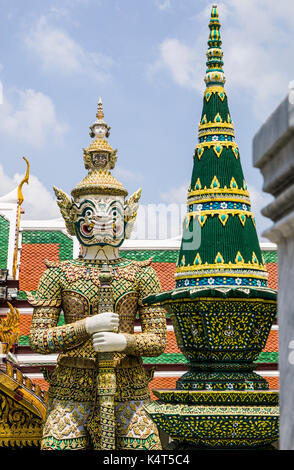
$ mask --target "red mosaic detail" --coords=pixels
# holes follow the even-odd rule
[[[25,314],[21,314],[20,317],[20,335],[28,335],[30,332],[31,323],[32,319],[32,315]]]
[[[279,388],[279,377],[270,377],[264,376],[264,377],[267,381],[269,384],[269,389],[272,390],[278,390]]]
[[[163,263],[152,263],[152,265],[151,265],[155,270],[159,278],[161,286],[162,291],[166,291],[171,290],[175,288],[175,264],[173,263],[167,263],[161,262]]]
[[[266,266],[268,274],[268,287],[278,290],[278,264],[276,263],[266,263]]]
[[[165,353],[181,353],[180,349],[178,347],[175,334],[173,331],[168,331],[167,333],[166,344]]]
[[[44,391],[48,391],[49,387],[49,384],[45,379],[41,378],[36,378],[32,377],[31,380],[33,383],[39,385],[42,390]]]
[[[175,389],[176,387],[176,382],[179,378],[179,376],[175,377],[154,377],[149,384],[149,388],[151,392],[151,399],[154,400],[158,398],[152,393],[152,389]]]
[[[279,350],[279,337],[278,330],[271,330],[265,347],[263,350],[263,352],[278,352]]]
[[[51,261],[59,261],[59,244],[23,244],[22,246],[20,262],[19,285],[19,290],[23,291],[27,290],[32,291],[36,291],[38,286],[39,280],[46,268],[43,260],[48,259]]]

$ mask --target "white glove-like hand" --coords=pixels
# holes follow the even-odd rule
[[[113,312],[106,312],[99,314],[95,315],[86,319],[86,329],[89,334],[92,335],[97,332],[104,331],[117,331],[119,324],[119,315]]]
[[[92,339],[94,350],[97,352],[119,352],[123,351],[126,347],[127,343],[126,337],[122,334],[113,333],[109,332],[100,332],[93,334]]]

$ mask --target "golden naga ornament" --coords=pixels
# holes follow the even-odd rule
[[[1,348],[5,350],[1,352],[8,354],[7,353],[12,347],[14,343],[15,345],[18,341],[20,333],[19,328],[20,313],[18,309],[8,302],[7,303],[9,307],[9,311],[6,318],[0,321],[0,342],[3,343]]]

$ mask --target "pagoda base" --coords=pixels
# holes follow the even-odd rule
[[[178,449],[239,449],[261,449],[270,448],[271,444],[279,439],[279,418],[278,391],[233,391],[155,390],[154,394],[161,399],[144,406],[146,410],[159,428],[170,436],[173,442],[173,446]]]
[[[227,390],[236,390],[240,391],[255,390],[268,390],[269,386],[267,381],[253,370],[257,366],[253,363],[246,364],[242,363],[225,363],[227,362],[209,363],[205,362],[201,363],[192,363],[191,361],[189,371],[179,378],[176,384],[176,389],[183,390],[212,390],[216,391]]]

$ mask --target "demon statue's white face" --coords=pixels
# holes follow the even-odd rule
[[[114,247],[118,247],[123,243],[124,239],[130,237],[136,218],[138,208],[138,204],[141,194],[141,188],[126,200],[123,195],[115,195],[97,194],[81,195],[73,199],[60,189],[53,187],[55,193],[57,197],[57,203],[59,207],[68,232],[72,236],[76,235],[80,243],[87,247],[98,245],[102,246],[107,245]]]
[[[98,245],[102,246],[107,245],[114,247],[119,247],[122,243],[125,237],[124,204],[124,196],[92,195],[88,196],[82,196],[74,203],[76,215],[74,223],[74,231],[80,243],[87,247]]]

